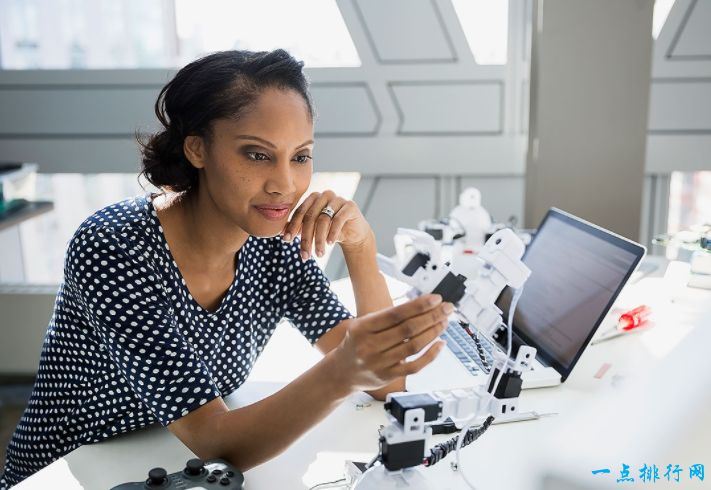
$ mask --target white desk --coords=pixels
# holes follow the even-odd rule
[[[462,451],[465,469],[480,489],[539,489],[538,468],[542,457],[532,458],[533,444],[561,430],[562,415],[576,413],[604,394],[615,394],[614,386],[619,378],[660,363],[677,342],[693,329],[711,323],[711,291],[683,288],[675,292],[676,302],[662,307],[660,298],[654,299],[653,295],[666,292],[660,278],[646,278],[625,290],[619,300],[639,304],[637,296],[641,296],[657,310],[657,316],[664,321],[648,331],[611,340],[588,348],[566,383],[559,387],[524,391],[521,396],[521,408],[560,412],[561,416],[493,426],[479,441]],[[343,460],[348,459],[369,460],[377,451],[377,428],[386,421],[382,403],[374,402],[363,408],[356,406],[366,398],[354,395],[278,457],[245,473],[247,489],[290,489],[303,488],[342,477]],[[81,447],[15,487],[19,490],[55,488],[70,489],[90,489],[109,488],[123,482],[141,480],[150,468],[160,465],[171,472],[180,470],[187,459],[192,457],[190,451],[165,429],[153,428],[122,436],[99,444]],[[237,407],[253,402],[278,389],[284,384],[250,381],[226,399],[228,406]],[[437,480],[439,488],[465,488],[462,481],[450,467],[452,456],[427,470],[429,477]],[[332,285],[347,305],[353,308],[353,298],[347,281],[337,281]],[[613,365],[601,380],[593,377],[605,361]],[[559,450],[565,451],[568,444],[575,445],[575,433]],[[391,291],[397,296],[403,290],[393,283]],[[557,455],[551,454],[547,461],[556,462]],[[437,442],[452,436],[438,436]],[[687,488],[682,483],[675,488]],[[505,449],[506,458],[500,457]]]

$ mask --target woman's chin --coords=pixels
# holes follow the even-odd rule
[[[273,222],[267,223],[261,223],[250,227],[250,230],[247,230],[250,236],[254,236],[258,238],[272,238],[278,236],[280,236],[282,231],[287,223],[286,219],[281,223],[277,223]]]

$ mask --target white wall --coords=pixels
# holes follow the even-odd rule
[[[381,230],[383,251],[391,253],[390,238],[397,225],[444,214],[455,202],[457,189],[470,184],[481,186],[485,203],[499,221],[524,214],[522,194],[527,141],[530,1],[510,1],[509,17],[508,66],[476,65],[451,0],[336,0],[362,61],[362,67],[308,69],[319,116],[317,122],[316,169],[320,171],[360,171],[364,176],[357,198],[375,229]],[[138,151],[132,135],[136,129],[147,131],[155,127],[152,107],[156,94],[175,71],[163,70],[101,71],[0,71],[0,158],[39,162],[43,172],[138,172]],[[665,183],[671,170],[709,168],[710,141],[711,53],[709,1],[677,0],[654,48],[642,234],[648,237],[666,223],[656,210],[665,208]],[[407,205],[399,191],[430,189],[427,204]],[[336,257],[328,273],[341,268]]]
[[[526,225],[535,228],[551,207],[558,207],[631,239],[638,240],[641,214],[652,47],[652,24],[653,0],[622,2],[618,0],[538,0],[534,11],[533,50],[531,68],[531,100],[528,163],[526,171]]]
[[[649,128],[647,138],[646,176],[642,225],[642,239],[648,243],[654,235],[665,232],[667,228],[670,173],[674,171],[690,171],[711,170],[711,69],[711,2],[704,0],[676,0],[664,26],[653,46],[652,76],[649,111]],[[653,246],[652,251],[662,253],[661,249]]]
[[[482,186],[484,200],[498,220],[522,215],[522,201],[519,194],[525,159],[527,107],[527,25],[530,2],[510,2],[509,65],[485,66],[476,64],[453,6],[449,0],[337,0],[362,62],[362,67],[307,69],[317,109],[315,167],[318,171],[357,171],[365,175],[357,198],[374,228],[380,231],[382,252],[392,253],[391,238],[396,226],[446,214],[456,203],[456,191],[464,183]],[[152,107],[155,96],[173,72],[164,70],[129,70],[121,71],[46,71],[0,72],[0,106],[5,108],[0,119],[0,154],[3,158],[39,162],[43,172],[138,172],[138,153],[132,136],[136,129],[151,130],[155,125]],[[421,191],[426,198],[413,205],[403,199]],[[339,256],[335,255],[328,273],[343,269]],[[501,191],[508,188],[507,197],[501,197]]]

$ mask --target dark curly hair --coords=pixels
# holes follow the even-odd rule
[[[303,96],[312,120],[314,115],[313,105],[308,89],[308,82],[303,72],[303,62],[295,59],[284,50],[278,49],[270,52],[232,51],[216,52],[192,62],[181,69],[168,84],[162,88],[155,105],[155,113],[164,129],[147,137],[138,137],[142,155],[142,173],[151,184],[177,192],[189,191],[198,185],[198,170],[190,164],[183,150],[183,144],[186,137],[192,135],[210,138],[211,122],[223,118],[238,119],[248,106],[253,103],[263,89],[270,88],[293,89]]]

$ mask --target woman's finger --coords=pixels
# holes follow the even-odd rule
[[[405,321],[410,318],[421,314],[434,308],[442,302],[442,297],[438,294],[427,294],[414,299],[400,305],[387,308],[367,314],[357,318],[358,328],[373,333],[387,330]]]
[[[314,242],[315,252],[318,257],[322,257],[325,252],[327,237],[330,233],[336,218],[342,211],[345,200],[337,196],[326,204],[334,210],[334,217],[332,218],[325,214],[320,212],[316,220],[316,226],[314,232]]]
[[[299,207],[294,212],[291,219],[284,229],[284,236],[285,240],[290,241],[300,232],[303,218],[307,211],[311,208],[312,202],[320,197],[320,193],[314,192],[305,199]]]
[[[416,336],[410,338],[405,342],[401,342],[396,346],[389,349],[382,353],[380,357],[383,366],[391,366],[405,360],[409,357],[418,354],[424,348],[434,340],[437,339],[446,328],[446,324],[441,322],[425,330]]]
[[[332,244],[337,241],[343,228],[348,220],[352,219],[357,216],[353,211],[354,211],[350,201],[345,201],[340,208],[331,221],[330,229],[326,238],[327,243]]]
[[[442,326],[441,330],[445,329],[448,323],[448,318],[452,311],[452,303],[444,302],[439,306],[416,316],[412,317],[401,323],[376,334],[376,342],[382,352],[386,352],[392,348],[402,345],[405,340],[414,338],[430,328]]]
[[[310,207],[303,216],[301,230],[301,255],[303,260],[307,259],[311,256],[312,244],[316,225],[316,221],[320,218],[320,213],[327,203],[335,197],[335,194],[331,191],[326,191],[311,203]],[[325,220],[329,218],[324,215]]]
[[[423,355],[414,360],[409,362],[403,361],[398,364],[390,370],[390,374],[395,378],[415,374],[434,360],[444,347],[446,341],[439,340],[434,343],[425,351]]]

